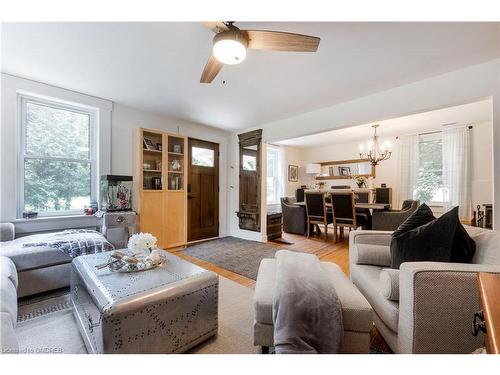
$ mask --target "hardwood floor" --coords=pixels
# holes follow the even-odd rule
[[[305,236],[283,233],[283,239],[294,244],[289,245],[273,242],[267,243],[280,249],[292,249],[314,254],[322,261],[332,262],[338,264],[346,275],[349,275],[348,245],[348,231],[345,231],[344,239],[335,243],[331,229],[326,242],[323,235],[307,238]],[[255,284],[254,280],[245,277],[202,260],[186,255],[182,253],[183,248],[169,250],[174,254],[206,269],[214,271],[220,275],[247,287],[254,288]]]

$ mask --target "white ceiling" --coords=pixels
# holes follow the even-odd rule
[[[318,53],[304,53],[249,51],[245,62],[236,66],[226,66],[211,85],[199,84],[201,72],[211,51],[212,32],[199,23],[3,23],[2,28],[2,71],[104,98],[140,109],[230,130],[246,128],[313,110],[492,59],[498,56],[498,29],[495,23],[236,23],[241,28],[255,28],[287,31],[308,34],[321,37]]]
[[[491,122],[492,105],[491,100],[487,100],[411,115],[377,122],[380,126],[377,131],[381,141],[403,135],[421,133],[446,129],[448,127]],[[282,141],[276,143],[282,145],[300,147],[310,147],[360,141],[361,142],[369,140],[373,134],[372,123],[357,126],[334,130]]]

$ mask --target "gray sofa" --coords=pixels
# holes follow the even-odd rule
[[[390,253],[391,231],[354,231],[350,233],[349,255],[350,267],[350,278],[373,307],[375,324],[393,351],[397,353],[469,353],[484,345],[484,336],[471,336],[471,323],[474,313],[480,310],[479,294],[477,283],[477,272],[500,273],[500,232],[466,226],[466,230],[476,243],[476,251],[471,264],[428,262],[413,262],[403,263],[399,270],[390,269]]]
[[[30,248],[23,248],[22,243],[43,241],[44,237],[51,234],[38,234],[15,239],[15,231],[13,223],[0,223],[0,229],[1,239],[0,246],[0,256],[5,256],[11,259],[17,269],[18,277],[18,297],[22,297],[46,291],[68,286],[70,283],[70,274],[72,258],[61,251],[55,248],[47,246],[42,246]]]
[[[402,205],[401,210],[378,211],[374,211],[372,217],[372,230],[383,230],[392,231],[397,229],[418,207],[420,205],[420,201],[416,200],[405,200]]]
[[[18,282],[16,269],[13,262],[8,257],[0,257],[0,347],[1,353],[7,354],[12,353],[16,353],[18,350],[18,343],[15,332],[15,328],[17,319],[17,293],[16,291]]]

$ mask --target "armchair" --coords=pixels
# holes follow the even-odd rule
[[[293,205],[297,200],[293,197],[280,197],[281,204],[283,225],[283,231],[287,233],[291,233],[305,235],[307,231],[307,225],[306,210],[305,206]]]
[[[483,345],[484,335],[472,336],[470,327],[473,314],[480,309],[477,273],[482,272],[500,273],[500,233],[480,228],[466,227],[467,231],[476,243],[476,252],[471,264],[431,262],[404,262],[398,270],[389,269],[391,232],[385,231],[353,231],[350,235],[349,259],[350,263],[350,278],[373,307],[375,325],[394,352],[399,353],[469,353]]]
[[[388,230],[392,231],[397,229],[401,223],[402,223],[417,209],[420,204],[419,200],[405,200],[402,205],[402,210],[379,211],[375,211],[372,216],[372,230]]]

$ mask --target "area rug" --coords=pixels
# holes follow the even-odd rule
[[[230,271],[254,280],[256,280],[259,266],[262,259],[267,258],[274,258],[275,252],[279,249],[265,243],[246,240],[229,236],[222,238],[196,244],[188,247],[183,253],[190,256],[209,262],[219,267]]]
[[[76,323],[70,301],[69,290],[65,289],[52,293],[22,300],[18,307],[18,322],[16,330],[21,353],[38,354],[83,354],[87,352]],[[218,335],[190,350],[190,353],[209,354],[250,354],[259,352],[259,348],[254,346],[252,328],[253,323],[252,306],[253,290],[219,276],[219,330]]]

